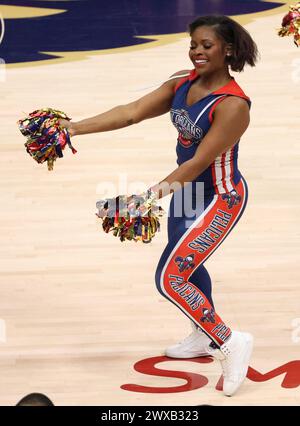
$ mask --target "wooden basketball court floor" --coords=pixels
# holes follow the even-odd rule
[[[48,172],[45,165],[38,165],[25,153],[24,140],[17,128],[15,121],[34,109],[49,106],[64,110],[76,121],[137,98],[153,89],[143,89],[167,78],[176,71],[190,67],[187,55],[189,39],[185,34],[163,38],[142,48],[120,49],[104,54],[69,55],[68,59],[24,66],[7,66],[5,80],[0,83],[0,153],[1,208],[0,213],[1,340],[0,347],[0,405],[13,405],[23,396],[31,392],[44,392],[58,405],[298,405],[300,401],[300,257],[299,253],[300,179],[300,129],[299,114],[300,64],[299,51],[290,38],[278,38],[276,31],[287,8],[287,4],[277,9],[252,15],[242,22],[258,44],[261,58],[255,69],[246,68],[243,74],[231,73],[252,100],[251,123],[240,144],[239,166],[249,184],[249,203],[242,219],[230,237],[206,263],[212,278],[216,308],[224,320],[234,329],[249,331],[255,336],[255,346],[251,364],[251,377],[234,397],[228,398],[215,388],[221,373],[217,362],[204,363],[157,358],[159,369],[199,374],[209,379],[206,385],[190,391],[188,386],[175,393],[176,388],[188,382],[181,378],[154,376],[136,371],[133,366],[139,361],[163,356],[163,349],[191,332],[189,320],[174,306],[162,298],[155,288],[154,270],[167,241],[166,218],[162,218],[162,229],[149,245],[120,242],[111,235],[104,234],[95,218],[95,202],[102,196],[103,182],[111,182],[111,195],[117,195],[120,181],[127,180],[128,186],[140,181],[142,189],[168,175],[175,167],[175,149],[176,133],[166,115],[120,131],[76,137],[72,141],[78,152],[74,157],[67,149],[63,159],[56,163],[53,172]],[[147,387],[142,393],[125,389],[128,383]],[[167,197],[161,204],[167,208]]]

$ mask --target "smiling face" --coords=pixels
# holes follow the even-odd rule
[[[194,31],[191,35],[191,40],[189,56],[197,72],[202,75],[207,73],[211,73],[221,69],[228,70],[228,66],[226,62],[226,55],[230,53],[230,45],[227,44],[219,38],[213,28],[209,26],[200,26],[194,30]]]

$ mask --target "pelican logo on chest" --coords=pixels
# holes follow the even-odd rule
[[[178,136],[178,140],[179,144],[185,148],[188,148],[194,144],[199,144],[204,134],[203,130],[194,123],[189,116],[188,111],[181,109],[171,109],[171,118],[174,125],[178,131],[179,135]]]

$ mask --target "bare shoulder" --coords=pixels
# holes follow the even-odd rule
[[[214,118],[218,117],[222,119],[238,119],[245,120],[249,121],[250,117],[249,106],[247,100],[243,98],[236,96],[227,96],[224,100],[217,105],[214,114]]]
[[[170,76],[166,82],[167,84],[174,88],[179,81],[183,78],[188,77],[191,71],[192,70],[182,70],[177,72],[176,72]]]
[[[192,71],[187,69],[185,70],[178,71],[170,76],[170,78],[175,77],[173,78],[177,77],[179,78],[181,77],[188,76],[190,73]]]
[[[229,110],[236,111],[234,112],[240,111],[245,112],[249,112],[249,106],[247,100],[243,98],[236,96],[226,96],[226,97],[216,108],[216,110],[222,111]]]
[[[230,129],[234,127],[239,128],[243,129],[243,133],[250,123],[250,119],[249,106],[246,99],[236,96],[227,96],[224,100],[217,105],[215,110],[213,114],[215,126],[219,126],[224,129],[226,127]],[[236,123],[233,127],[231,123]]]

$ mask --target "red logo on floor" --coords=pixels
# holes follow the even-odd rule
[[[169,387],[159,387],[143,386],[135,384],[125,384],[121,386],[122,389],[133,392],[150,393],[170,393],[191,391],[206,386],[209,381],[207,377],[200,374],[181,371],[162,370],[155,365],[162,362],[182,361],[187,362],[194,362],[202,364],[212,363],[213,359],[209,357],[205,357],[189,359],[174,359],[163,356],[159,356],[141,360],[134,365],[134,369],[140,373],[155,376],[177,378],[187,380],[184,385]],[[282,380],[281,387],[286,388],[297,388],[300,384],[300,360],[291,361],[269,372],[263,374],[251,367],[248,368],[247,378],[255,382],[265,382],[281,375],[284,375]],[[222,375],[216,385],[216,390],[222,391],[223,381]]]

